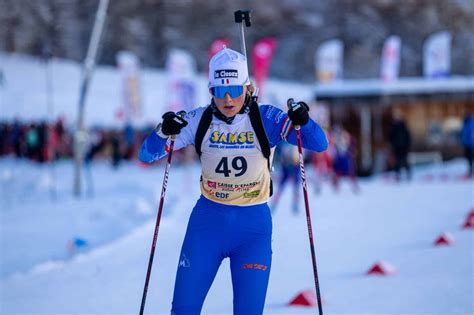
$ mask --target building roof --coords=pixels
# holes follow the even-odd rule
[[[408,95],[450,93],[474,93],[474,76],[454,76],[454,77],[431,79],[421,77],[401,78],[396,81],[391,82],[387,82],[377,79],[351,80],[343,80],[338,82],[327,84],[317,84],[314,89],[316,98],[359,97],[393,95]]]

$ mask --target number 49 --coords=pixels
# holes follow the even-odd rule
[[[236,171],[235,176],[236,177],[242,176],[246,171],[247,169],[247,163],[244,157],[240,156],[238,156],[231,160],[231,167]],[[219,173],[224,174],[225,177],[229,177],[232,172],[229,168],[228,163],[228,159],[227,157],[223,157],[219,162],[215,170],[216,173]]]

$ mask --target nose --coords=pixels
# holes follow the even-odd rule
[[[232,98],[229,93],[226,93],[224,97],[225,101],[229,102],[232,101]]]

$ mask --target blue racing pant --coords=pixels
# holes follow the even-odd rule
[[[188,225],[179,260],[172,305],[171,315],[189,315],[200,314],[205,298],[223,259],[229,256],[234,297],[233,302],[233,309],[234,315],[259,315],[263,312],[270,271],[272,250],[271,245],[272,223],[270,210],[267,204],[248,206],[232,206],[216,203],[201,196],[192,212]]]

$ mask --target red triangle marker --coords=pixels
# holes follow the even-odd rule
[[[374,275],[385,276],[392,275],[396,273],[397,273],[397,269],[395,267],[388,263],[383,261],[380,261],[376,263],[368,270],[367,274],[370,275]]]
[[[443,233],[435,240],[434,245],[437,246],[448,246],[454,244],[454,239],[451,235],[447,233]]]
[[[469,213],[467,217],[469,219],[473,219],[474,217],[474,209],[472,209]]]
[[[463,224],[462,228],[467,229],[474,229],[474,207],[468,214],[466,218],[464,223]]]
[[[470,214],[466,219],[462,227],[465,229],[474,229],[474,216],[470,216]]]
[[[314,289],[308,289],[300,292],[288,303],[288,305],[293,306],[305,306],[314,307],[318,305],[317,301],[317,297],[315,293]]]

